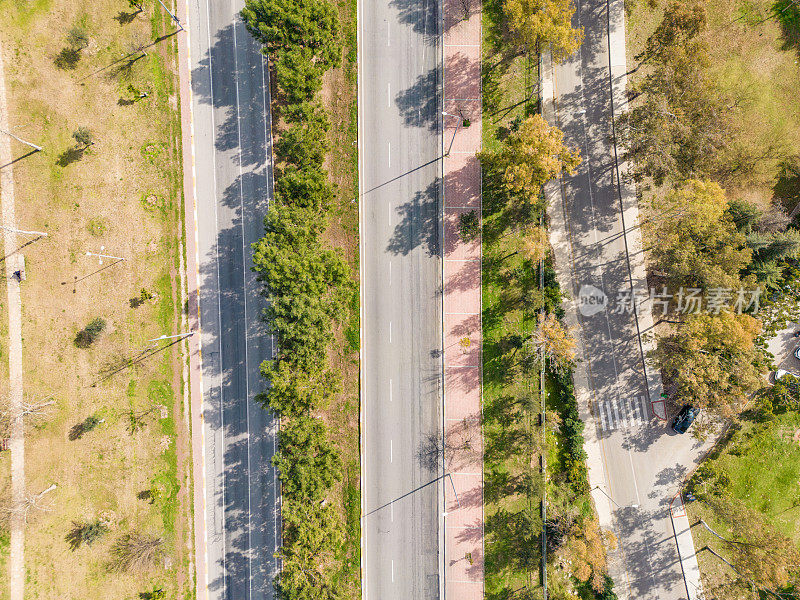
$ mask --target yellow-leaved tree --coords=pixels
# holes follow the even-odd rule
[[[571,150],[563,144],[563,132],[556,127],[552,127],[538,114],[527,118],[510,134],[499,148],[489,151],[481,152],[478,156],[485,167],[501,175],[506,188],[510,191],[521,195],[523,199],[530,201],[538,197],[542,187],[547,181],[559,175],[563,169],[571,174],[580,163],[580,155],[578,150]]]
[[[582,28],[573,28],[571,22],[575,9],[570,0],[504,0],[504,10],[509,28],[519,45],[528,52],[550,49],[555,60],[559,62],[565,59],[579,48],[584,36]]]

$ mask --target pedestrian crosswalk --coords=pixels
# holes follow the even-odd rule
[[[647,399],[643,396],[631,398],[615,398],[599,402],[597,406],[601,423],[601,429],[606,430],[614,430],[620,428],[628,428],[646,423],[648,420]]]

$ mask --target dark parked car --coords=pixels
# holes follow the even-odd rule
[[[675,432],[682,434],[686,432],[700,412],[700,408],[695,408],[689,405],[685,405],[673,419],[672,427]]]

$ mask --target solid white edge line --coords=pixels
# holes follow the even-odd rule
[[[207,26],[208,51],[209,61],[208,67],[209,79],[209,94],[211,98],[211,106],[212,140],[214,148],[216,148],[216,123],[214,115],[213,76],[213,62],[210,27],[210,11],[209,0],[206,0]],[[221,513],[223,523],[222,540],[222,569],[223,573],[222,580],[223,597],[227,597],[227,564],[226,557],[227,553],[225,533],[225,513],[224,509],[225,503],[225,477],[223,468],[222,485],[222,501],[223,509]],[[222,357],[221,334],[218,345],[220,382],[219,389],[220,421],[220,428],[224,433],[224,421],[223,396],[221,382],[223,374],[222,363]],[[218,188],[216,172],[217,168],[216,159],[216,152],[212,152],[212,161],[213,167],[212,171],[214,184],[214,210],[215,232],[219,232],[217,201]],[[215,242],[217,273],[217,312],[219,331],[222,332],[221,315],[221,296],[219,288],[220,275],[219,270],[219,247]]]

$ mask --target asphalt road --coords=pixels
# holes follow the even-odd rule
[[[234,600],[272,598],[279,533],[278,482],[270,460],[275,450],[276,423],[253,398],[264,386],[257,367],[272,354],[272,340],[259,316],[265,304],[251,268],[251,244],[260,238],[271,189],[268,71],[258,46],[237,17],[244,0],[189,0],[189,16],[195,180],[202,363],[206,519],[207,523],[206,550],[208,574],[208,598]]]
[[[625,248],[631,237],[623,235],[622,195],[634,193],[630,185],[618,185],[613,140],[607,2],[603,0],[578,0],[574,24],[585,29],[585,40],[579,52],[563,64],[555,67],[556,115],[568,145],[579,148],[584,159],[574,176],[565,176],[561,187],[572,247],[573,296],[579,299],[582,286],[593,286],[608,296],[607,308],[594,314],[579,314],[592,400],[592,410],[601,445],[605,486],[601,489],[610,505],[620,549],[612,572],[620,598],[670,600],[687,597],[669,514],[669,504],[682,479],[704,450],[691,435],[677,435],[653,414],[643,363],[643,357],[634,313],[620,310],[619,293],[631,290],[630,253],[641,253],[641,247]],[[612,19],[611,27],[622,27]]]
[[[364,597],[378,600],[439,598],[439,526],[441,465],[436,441],[441,431],[442,367],[442,270],[440,242],[440,197],[441,149],[439,84],[438,3],[433,0],[380,0],[359,3],[360,79],[359,123],[360,151],[362,310],[362,373],[363,523]]]

